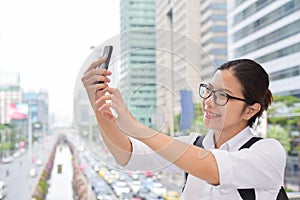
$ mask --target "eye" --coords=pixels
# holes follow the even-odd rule
[[[226,93],[222,92],[217,92],[216,94],[218,98],[223,99],[227,99],[228,97],[228,95]]]

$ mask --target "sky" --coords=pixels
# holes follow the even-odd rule
[[[98,46],[107,40],[119,34],[120,28],[119,0],[25,0],[0,0],[0,72],[20,72],[21,87],[26,91],[32,91],[47,90],[49,94],[49,112],[55,113],[56,120],[64,124],[70,123],[73,118],[73,95],[75,82],[80,70],[85,60],[91,53],[91,46]]]

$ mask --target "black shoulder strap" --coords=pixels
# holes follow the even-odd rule
[[[240,150],[246,148],[250,148],[253,144],[261,139],[264,139],[260,137],[253,137],[251,138],[243,145],[238,149]]]
[[[243,200],[254,200],[256,199],[255,194],[255,190],[252,188],[248,188],[250,189],[238,189],[238,191]],[[243,145],[238,149],[240,150],[246,148],[250,148],[254,143],[262,139],[264,139],[260,137],[252,137]],[[276,199],[277,200],[288,200],[287,194],[286,193],[283,187],[281,187],[281,188]],[[202,148],[203,146],[203,144],[202,143],[206,135],[201,135],[197,137],[193,144],[194,145]],[[185,182],[182,191],[184,190],[185,184],[187,179],[188,173],[185,173]]]
[[[206,135],[199,135],[194,142],[193,145],[200,147],[203,147],[202,143]]]
[[[206,135],[201,135],[197,136],[197,137],[193,143],[193,145],[197,146],[202,148],[203,147],[202,143],[204,138],[205,138]],[[183,185],[182,192],[184,190],[188,175],[187,171],[186,173],[185,171],[185,180]]]
[[[253,189],[238,189],[238,191],[243,200],[253,200],[257,199],[255,197],[255,190]],[[276,200],[289,200],[289,199],[285,191],[283,186],[282,185],[278,193]]]
[[[255,200],[255,190],[252,188],[248,188],[250,189],[238,189],[238,191],[243,200]],[[253,144],[263,138],[259,137],[253,137],[251,138],[243,145],[238,149],[240,150],[246,148],[250,148]]]
[[[285,191],[283,185],[280,189],[277,197],[276,200],[289,200],[289,199],[286,192]]]
[[[252,188],[248,188],[250,189],[238,189],[238,191],[243,200],[255,200],[255,190]],[[259,137],[253,137],[249,140],[243,145],[238,149],[240,150],[246,148],[250,148],[253,144],[263,138]],[[279,191],[277,196],[276,200],[288,200],[288,197],[283,187],[284,186],[282,186]]]

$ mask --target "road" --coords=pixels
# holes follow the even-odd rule
[[[4,180],[7,185],[7,199],[12,200],[12,199],[25,200],[31,199],[30,196],[32,194],[33,190],[37,184],[38,176],[32,178],[29,174],[31,167],[35,167],[38,175],[40,174],[46,161],[49,156],[54,144],[55,140],[55,136],[47,136],[43,141],[37,144],[33,145],[32,154],[35,158],[39,157],[43,160],[43,165],[38,167],[33,163],[30,160],[29,156],[29,152],[27,151],[19,157],[13,160],[12,162],[4,164],[0,164],[0,180]],[[6,175],[7,170],[9,171],[9,176]]]

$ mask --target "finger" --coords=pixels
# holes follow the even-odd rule
[[[82,81],[85,85],[87,83],[90,78],[91,80],[91,77],[95,76],[95,69],[92,70],[84,73],[84,75],[81,80],[82,80]],[[103,74],[99,74],[99,76],[101,75]]]
[[[101,72],[98,73],[102,73],[103,76],[109,76],[113,73],[112,72],[106,69],[96,69],[96,71],[101,70],[105,70]]]
[[[104,96],[107,91],[108,86],[106,85],[108,84],[103,84],[106,86],[104,88],[100,88],[100,84],[99,83],[99,87],[96,91],[96,95],[100,97],[99,98],[102,96]]]
[[[102,112],[103,116],[110,120],[114,118],[113,114],[110,112],[106,110]]]
[[[101,57],[101,58],[92,63],[85,72],[87,72],[91,70],[97,68],[95,67],[99,66],[106,61],[107,57]]]
[[[106,78],[108,77],[102,76],[93,76],[88,79],[85,79],[84,81],[84,85],[100,85],[105,83],[105,84],[110,82],[110,79]],[[102,87],[104,87],[103,85]]]
[[[107,91],[108,84],[104,83],[100,83],[102,84],[97,84],[95,85],[96,89],[97,95],[101,95],[101,96],[105,94]]]
[[[109,76],[113,73],[111,71],[104,69],[93,69],[85,73],[83,77],[82,78],[82,82],[84,82],[85,84],[86,80],[87,80],[91,78],[92,77],[97,76],[95,77],[102,76]]]
[[[95,101],[96,104],[100,104],[98,103],[106,101],[108,100],[111,100],[111,96],[109,95],[105,95],[103,96],[102,96]],[[112,104],[111,101],[110,103]]]
[[[113,103],[109,102],[102,105],[102,106],[98,108],[98,111],[101,113],[107,109],[110,109],[108,108],[112,106],[112,104]],[[100,100],[102,98],[101,96]]]
[[[120,93],[118,89],[119,88],[115,88],[109,87],[107,91],[108,92],[111,94],[119,94]]]

